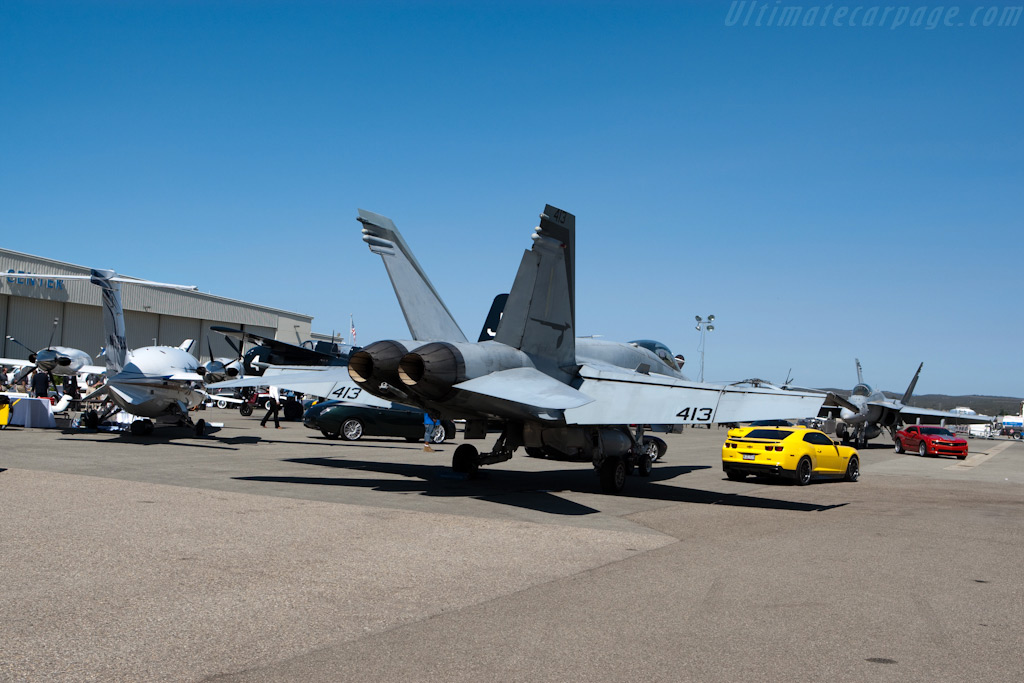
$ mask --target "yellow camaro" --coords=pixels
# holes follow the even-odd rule
[[[794,479],[798,485],[806,485],[813,478],[841,478],[853,482],[858,480],[860,474],[858,453],[854,448],[840,445],[823,432],[803,427],[767,427],[753,426],[730,430],[722,450],[723,469],[729,479],[739,481],[750,475],[771,475]]]

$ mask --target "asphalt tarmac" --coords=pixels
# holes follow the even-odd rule
[[[226,426],[203,439],[172,429],[146,437],[79,431],[9,429],[0,433],[0,681],[818,681],[1020,681],[1024,673],[1024,445],[1006,440],[972,440],[967,461],[894,454],[887,439],[861,450],[863,476],[858,483],[824,482],[805,487],[754,480],[728,482],[719,465],[724,430],[689,429],[667,438],[670,450],[649,479],[630,477],[624,495],[602,495],[591,466],[517,456],[470,481],[449,469],[454,443],[429,453],[400,439],[332,442],[294,422],[275,431],[229,410],[204,415]]]

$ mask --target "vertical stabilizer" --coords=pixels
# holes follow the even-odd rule
[[[105,350],[106,364],[109,374],[114,374],[122,370],[126,360],[127,350],[124,317],[121,299],[120,283],[113,279],[116,273],[110,270],[90,269],[90,281],[101,288],[105,342]]]
[[[864,384],[862,373],[862,368],[859,359],[855,359],[857,375],[857,380],[858,384]]]
[[[923,367],[923,362],[921,362],[914,376],[901,400],[901,403],[906,404],[910,399],[914,391],[921,371]]]
[[[530,251],[525,252],[511,290],[494,340],[517,348],[533,357],[539,369],[554,376],[576,364],[574,330],[574,253],[575,216],[547,204],[533,236],[534,244]]]
[[[477,342],[493,340],[501,320],[507,300],[509,295],[504,293],[496,296],[493,301],[486,318]]]
[[[453,342],[466,342],[466,338],[392,221],[387,217],[360,209],[358,219],[363,226],[363,239],[369,246],[371,251],[381,256],[387,271],[413,339],[418,340],[435,340]]]

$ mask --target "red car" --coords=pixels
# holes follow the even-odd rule
[[[916,451],[920,456],[935,455],[953,455],[962,460],[968,456],[968,442],[943,427],[918,425],[911,425],[897,432],[894,442],[894,448],[897,453],[912,452]]]

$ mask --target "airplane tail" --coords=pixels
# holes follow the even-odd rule
[[[921,362],[915,374],[901,400],[901,403],[906,404],[911,398],[917,383],[921,371],[923,367],[923,362]]]
[[[90,281],[101,288],[104,324],[106,365],[109,374],[114,374],[122,370],[126,361],[127,349],[120,283],[115,278],[116,273],[111,270],[90,269]]]
[[[486,341],[494,339],[504,311],[509,295],[504,293],[496,296],[493,301],[485,320],[484,324],[479,335],[478,342]]]
[[[533,235],[534,245],[530,251],[525,252],[511,290],[494,340],[515,347],[533,357],[539,369],[554,376],[576,364],[574,320],[574,256],[575,216],[550,205],[546,205],[538,227]]]
[[[371,251],[381,256],[387,271],[413,339],[418,340],[439,340],[464,343],[467,339],[392,221],[387,217],[360,209],[357,220],[363,225],[363,240],[368,244]]]
[[[857,377],[858,384],[863,384],[864,382],[862,372],[861,364],[859,360],[855,358]]]

